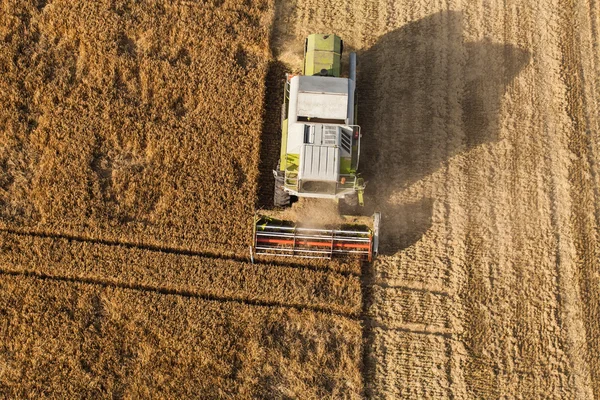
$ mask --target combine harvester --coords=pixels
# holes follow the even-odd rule
[[[341,77],[342,40],[336,35],[311,34],[305,41],[303,75],[286,74],[282,115],[282,134],[280,158],[275,172],[274,205],[281,208],[290,206],[292,196],[323,199],[342,200],[351,206],[364,204],[363,197],[365,182],[357,173],[359,163],[361,134],[360,126],[356,125],[356,53],[350,53],[348,78]],[[345,221],[334,227],[307,227],[272,216],[257,215],[254,222],[253,254],[291,257],[314,258],[354,257],[369,261],[376,257],[378,248],[380,213],[375,213],[372,218],[357,223],[354,217],[340,217]]]

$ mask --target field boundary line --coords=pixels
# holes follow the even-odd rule
[[[17,276],[22,276],[44,280],[72,283],[87,284],[99,286],[106,288],[115,288],[132,290],[167,295],[179,296],[189,298],[193,298],[222,303],[236,303],[249,306],[273,308],[281,308],[294,309],[298,311],[307,311],[335,316],[347,319],[359,321],[359,317],[358,313],[346,313],[320,306],[253,299],[249,299],[226,296],[220,296],[189,291],[148,285],[136,284],[132,284],[109,280],[95,278],[75,277],[52,275],[30,270],[16,271],[4,268],[0,268],[0,275]]]
[[[81,236],[65,234],[22,230],[0,227],[0,233],[6,233],[19,236],[27,236],[45,239],[51,239],[64,240],[97,245],[117,247],[177,255],[210,259],[215,260],[228,260],[243,263],[252,263],[251,258],[237,255],[220,254],[214,251],[197,251],[181,249],[172,247],[147,244],[140,244],[129,242],[114,240],[91,238]],[[269,265],[284,268],[289,268],[317,272],[336,274],[345,277],[360,277],[360,274],[350,271],[338,270],[295,263],[287,261],[278,261],[275,263],[255,258],[253,263],[260,265]]]

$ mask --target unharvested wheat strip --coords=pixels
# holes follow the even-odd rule
[[[17,229],[25,226],[40,231],[67,232],[74,236],[101,237],[112,240],[171,246],[200,251],[205,246],[227,252],[232,246],[243,252],[250,240],[255,199],[259,141],[272,9],[271,1],[197,3],[175,3],[163,0],[143,3],[127,0],[112,2],[78,1],[33,2],[21,1],[4,2],[0,22],[3,49],[0,64],[7,67],[0,76],[0,111],[2,146],[0,157],[4,176],[0,181],[0,224]]]
[[[254,265],[237,261],[172,254],[115,246],[77,242],[64,239],[55,239],[0,233],[0,263],[5,271],[43,274],[43,275],[103,282],[161,289],[242,301],[259,301],[310,307],[355,315],[361,310],[360,280],[356,277],[339,275],[333,273],[263,264]]]
[[[141,293],[136,290],[105,288],[96,285],[55,282],[28,277],[4,277],[0,281],[0,309],[5,323],[0,324],[0,335],[5,350],[0,356],[3,369],[1,391],[6,398],[46,397],[57,398],[97,398],[119,393],[122,397],[207,398],[261,398],[268,397],[340,398],[360,399],[362,388],[360,369],[361,328],[359,323],[342,318],[283,309],[259,308],[233,303],[218,303],[172,295]]]

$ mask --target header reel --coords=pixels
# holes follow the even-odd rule
[[[293,222],[278,220],[270,217],[257,215],[254,222],[252,255],[264,255],[282,257],[292,257],[317,259],[354,258],[371,262],[377,257],[379,237],[380,213],[374,213],[371,226],[360,224],[345,224],[339,227],[329,229],[325,228],[315,228],[298,226]]]

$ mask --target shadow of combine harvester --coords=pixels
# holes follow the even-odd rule
[[[381,253],[393,254],[415,242],[430,227],[433,201],[426,198],[410,203],[394,202],[394,196],[443,167],[452,157],[480,145],[498,140],[498,114],[505,91],[519,72],[529,62],[529,53],[514,46],[487,41],[465,42],[463,38],[462,13],[448,10],[406,25],[383,36],[371,47],[358,53],[358,76],[357,80],[358,122],[361,126],[363,134],[360,170],[368,183],[365,195],[366,206],[362,209],[343,210],[343,213],[358,213],[371,216],[374,211],[382,211]],[[291,69],[280,61],[272,61],[266,77],[265,114],[259,171],[259,195],[257,207],[263,209],[273,207],[273,168],[277,163],[281,139],[280,112],[283,99],[283,84],[285,73]],[[491,64],[502,64],[502,74],[489,74]]]
[[[463,14],[456,11],[444,11],[405,25],[382,36],[370,47],[358,52],[357,100],[358,104],[358,121],[363,133],[360,170],[367,183],[364,208],[340,210],[345,214],[360,213],[368,216],[379,210],[382,216],[379,254],[395,254],[417,242],[432,225],[434,199],[426,196],[408,201],[400,200],[404,192],[446,166],[451,159],[476,147],[499,140],[499,113],[506,90],[529,61],[530,53],[511,45],[488,41],[466,42],[463,35]],[[271,208],[273,196],[273,168],[277,162],[281,137],[279,114],[283,95],[283,78],[289,67],[275,60],[270,66],[266,79],[265,120],[261,153],[258,208]],[[373,382],[376,361],[371,358],[374,322],[364,313],[364,366],[365,382]],[[373,265],[364,262],[362,273],[364,309],[372,300],[371,290],[375,282]],[[428,334],[427,330],[412,333]],[[366,394],[371,393],[367,383]]]
[[[463,14],[448,10],[406,25],[383,36],[371,47],[359,53],[358,92],[358,116],[365,135],[361,165],[363,175],[368,182],[366,193],[366,214],[376,209],[382,213],[380,254],[395,254],[419,240],[432,224],[433,199],[426,197],[407,203],[397,202],[398,195],[446,166],[451,158],[481,145],[499,141],[499,113],[504,94],[515,78],[530,60],[530,53],[508,44],[494,43],[490,41],[466,42],[463,37]],[[365,342],[364,374],[366,382],[372,382],[372,376],[375,372],[375,361],[370,358],[373,338],[373,321],[365,316],[364,338]],[[365,264],[362,271],[364,308],[372,301],[371,290],[376,280],[372,265]],[[503,65],[501,74],[490,74],[491,65]]]
[[[426,198],[407,204],[394,202],[394,196],[437,171],[456,155],[483,144],[497,141],[499,133],[499,112],[503,96],[507,88],[529,60],[529,53],[510,45],[487,41],[465,42],[463,38],[462,13],[449,11],[439,13],[404,26],[383,36],[370,48],[359,53],[358,92],[358,115],[364,134],[361,170],[368,183],[366,194],[367,213],[374,209],[382,212],[381,253],[393,254],[417,241],[431,224],[433,200]],[[500,63],[505,67],[500,75],[489,74],[491,63]]]

